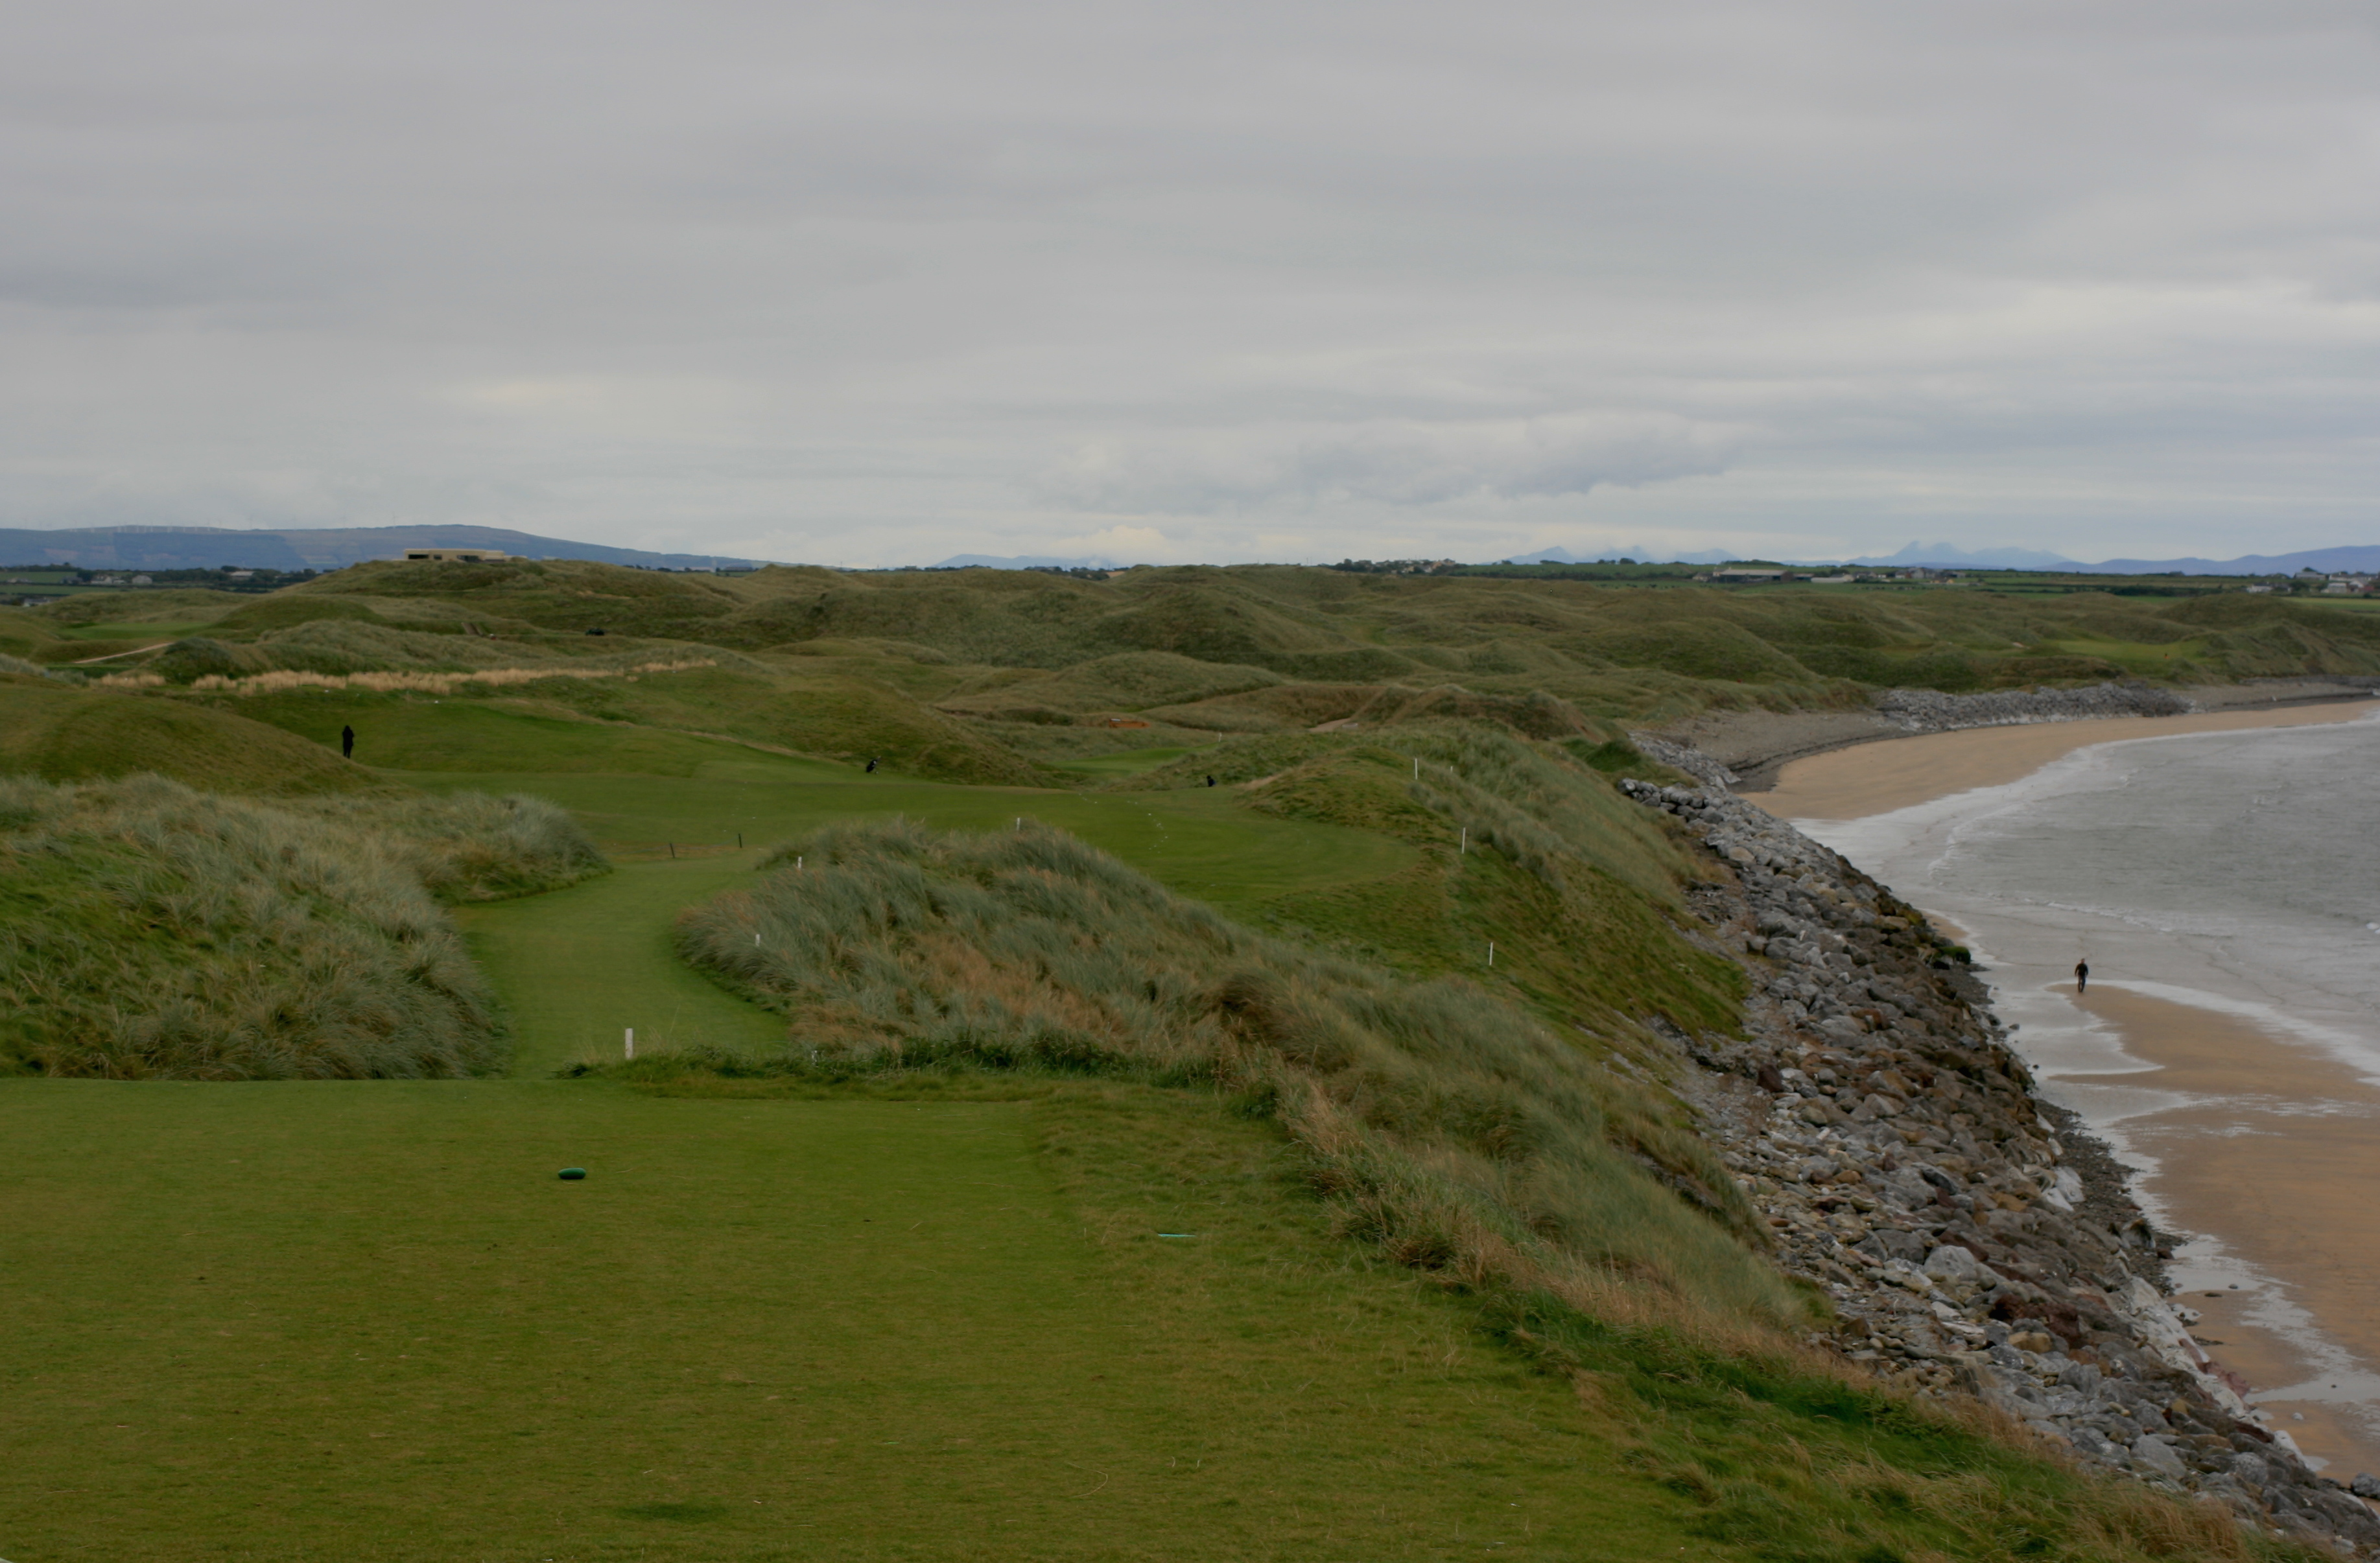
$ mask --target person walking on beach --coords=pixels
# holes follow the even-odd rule
[[[2086,991],[2090,969],[2086,958],[2078,962],[2073,971],[2077,981],[2078,995]]]
[[[355,732],[351,725],[344,725],[342,731],[341,739],[343,758],[352,758],[356,736]]]

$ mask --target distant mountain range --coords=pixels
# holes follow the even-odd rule
[[[547,538],[504,528],[468,525],[423,525],[368,527],[234,529],[214,527],[123,526],[62,530],[0,529],[0,565],[60,564],[115,569],[206,569],[227,565],[290,571],[335,569],[358,563],[395,557],[410,547],[483,548],[528,557],[581,560],[654,568],[684,569],[765,563],[734,557],[656,552]]]
[[[2194,557],[2158,561],[2110,560],[2071,567],[2096,573],[2150,574],[2175,571],[2194,575],[2248,575],[2288,574],[2308,568],[2325,572],[2380,572],[2380,546],[2345,546],[2278,555],[2249,555],[2220,563]]]

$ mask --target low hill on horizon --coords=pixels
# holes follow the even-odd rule
[[[668,553],[552,539],[503,527],[444,524],[354,527],[290,527],[241,529],[199,527],[123,526],[53,530],[0,527],[0,565],[70,564],[88,569],[210,569],[226,566],[292,571],[338,569],[361,563],[395,558],[407,549],[480,547],[527,557],[584,560],[646,568],[690,569],[756,565],[763,562],[725,555]]]

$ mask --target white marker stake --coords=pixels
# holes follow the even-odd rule
[[[1413,775],[1415,780],[1418,781],[1418,759],[1415,756],[1413,759]]]
[[[634,1031],[632,1026],[625,1029],[625,1055],[626,1059],[632,1060],[634,1057]]]
[[[1491,968],[1495,963],[1495,946],[1491,939],[1488,945],[1488,963]]]
[[[1463,829],[1459,854],[1467,854],[1467,827]]]

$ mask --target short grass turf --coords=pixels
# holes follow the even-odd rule
[[[1386,878],[1418,860],[1413,846],[1362,830],[1252,814],[1231,788],[1103,794],[1029,787],[960,785],[757,750],[733,742],[662,729],[570,721],[468,701],[300,693],[230,703],[227,708],[332,749],[347,724],[358,733],[356,757],[397,783],[441,789],[533,793],[566,806],[615,854],[665,854],[674,849],[770,846],[835,820],[906,815],[941,828],[997,829],[1026,815],[1076,833],[1181,891],[1243,913],[1281,895]]]
[[[0,1082],[1,1189],[14,1216],[5,1393],[13,1458],[0,1464],[0,1555],[21,1560],[486,1559],[1706,1557],[1739,1554],[1689,1531],[1699,1505],[1621,1462],[1613,1428],[1559,1378],[1533,1376],[1477,1332],[1463,1307],[1331,1240],[1264,1128],[1124,1087],[1020,1102],[676,1098],[598,1081],[197,1085]]]
[[[646,1053],[709,1047],[757,1053],[783,1049],[783,1020],[718,987],[677,957],[670,937],[674,913],[753,879],[750,853],[726,855],[628,862],[603,878],[535,898],[456,910],[473,953],[499,992],[511,998],[515,1076],[548,1077],[568,1064],[621,1059],[631,1029]]]
[[[1265,817],[1243,807],[1235,792],[1223,788],[1161,794],[1087,794],[1024,788],[969,787],[821,769],[758,756],[715,760],[686,778],[660,778],[626,775],[386,772],[390,779],[433,789],[533,793],[565,806],[615,855],[631,858],[737,848],[750,854],[839,820],[905,816],[936,827],[998,830],[1025,816],[1069,830],[1184,893],[1245,914],[1281,895],[1380,879],[1417,863],[1422,854],[1411,844],[1348,827]]]

